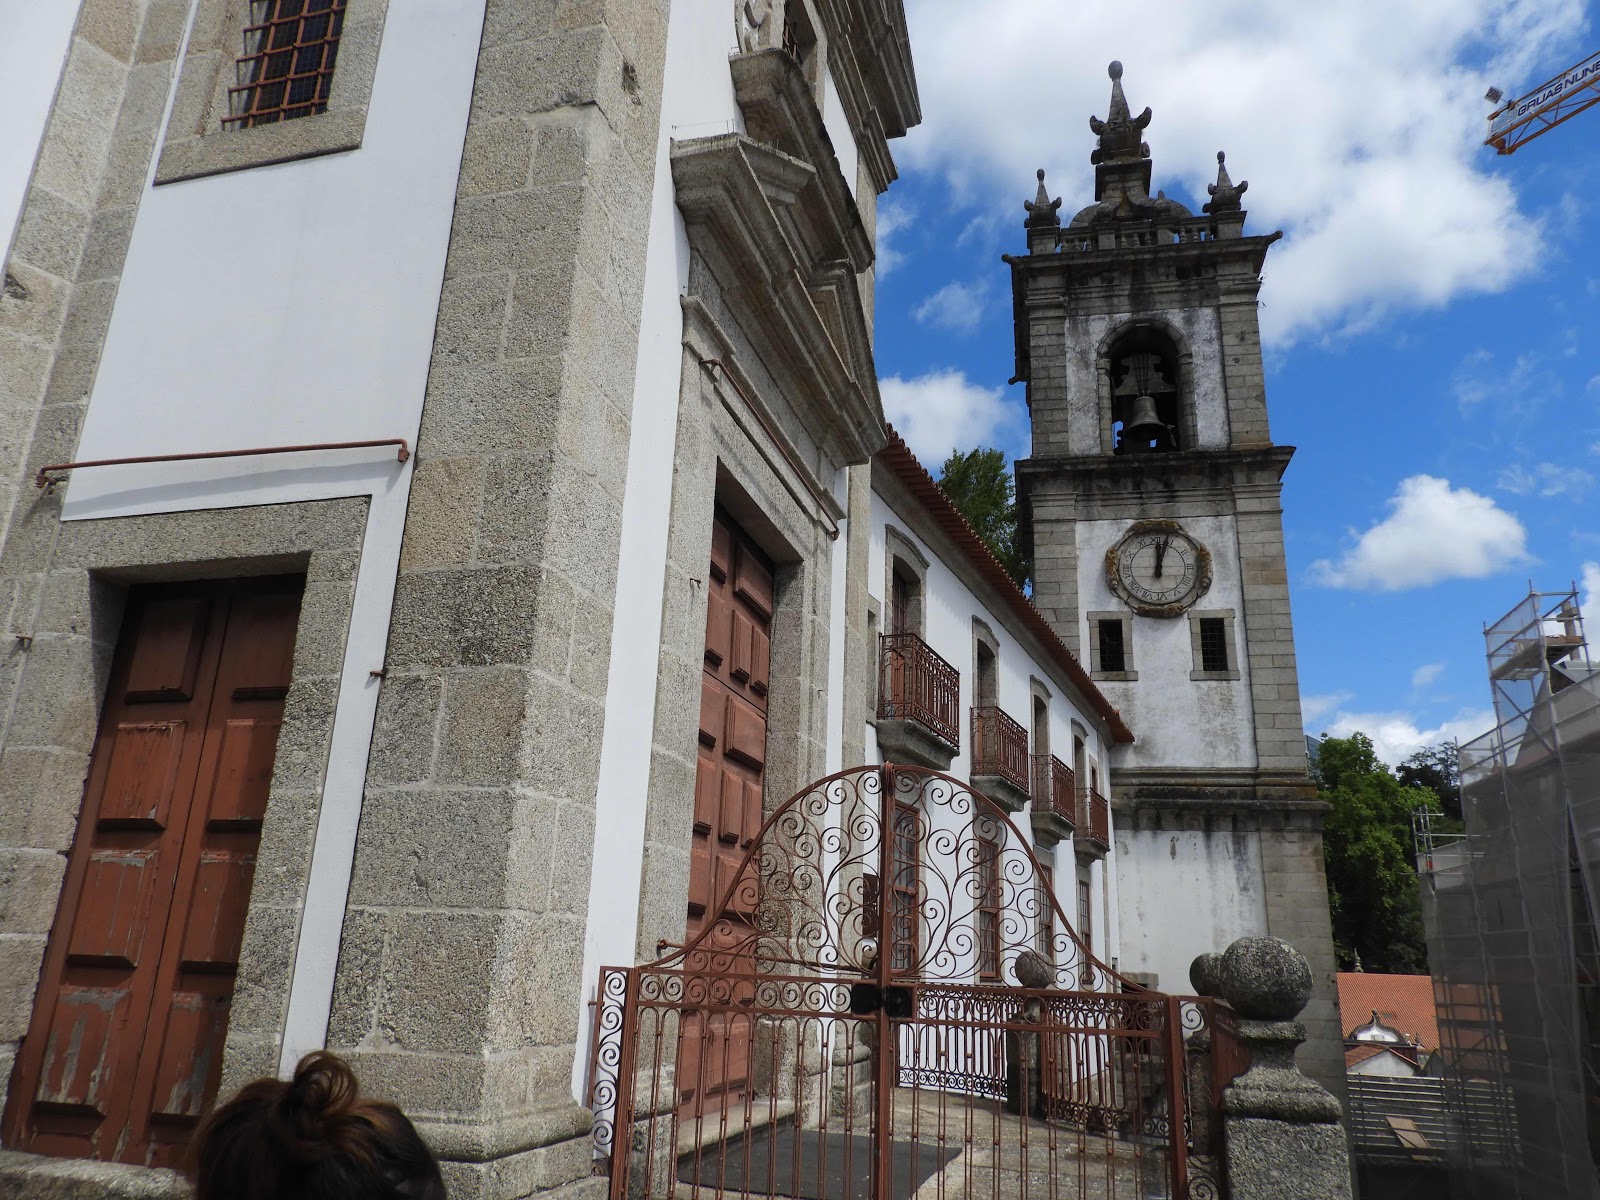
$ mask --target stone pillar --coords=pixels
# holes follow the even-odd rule
[[[1353,1197],[1352,1164],[1338,1100],[1295,1066],[1295,1052],[1307,1033],[1297,1018],[1312,995],[1312,975],[1308,960],[1287,942],[1272,937],[1249,937],[1234,942],[1222,956],[1216,971],[1219,991],[1240,1017],[1240,1032],[1252,1065],[1225,1090],[1222,1103],[1228,1174],[1233,1200],[1346,1200]]]

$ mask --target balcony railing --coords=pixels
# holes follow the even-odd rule
[[[882,635],[878,714],[880,718],[916,721],[941,738],[959,753],[959,672],[914,634],[898,633]]]
[[[1096,844],[1103,849],[1109,849],[1110,823],[1108,800],[1094,788],[1085,788],[1080,792],[1077,831],[1080,838]]]
[[[1074,822],[1076,817],[1074,799],[1076,789],[1074,772],[1054,755],[1032,755],[1033,773],[1032,798],[1035,812],[1053,812],[1069,822]]]
[[[972,751],[972,775],[1000,776],[1025,793],[1029,789],[1028,734],[1023,727],[996,705],[974,706],[971,711]]]

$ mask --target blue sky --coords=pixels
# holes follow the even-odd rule
[[[886,411],[933,470],[952,446],[997,445],[1018,457],[1028,450],[1022,386],[1006,386],[1012,367],[1008,274],[999,254],[1024,252],[1022,210],[1040,166],[1066,217],[1092,199],[1090,114],[1106,115],[1108,60],[1122,59],[1131,107],[1152,106],[1153,185],[1197,209],[1222,148],[1234,179],[1248,179],[1249,232],[1287,232],[1268,257],[1262,312],[1274,440],[1298,447],[1284,487],[1285,524],[1307,732],[1366,730],[1391,760],[1448,736],[1471,737],[1491,725],[1480,628],[1536,587],[1600,589],[1600,204],[1600,106],[1503,158],[1483,146],[1490,82],[1514,96],[1596,50],[1591,6],[1578,0],[1351,0],[1337,7],[1261,0],[1059,4],[1058,0],[907,0],[926,121],[895,149],[902,175],[884,202],[876,332]]]

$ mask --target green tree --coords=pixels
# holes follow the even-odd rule
[[[1352,967],[1357,952],[1367,970],[1409,974],[1427,973],[1428,965],[1412,848],[1411,815],[1418,807],[1440,812],[1440,799],[1427,788],[1405,785],[1376,755],[1369,737],[1358,732],[1347,738],[1322,737],[1319,747],[1319,794],[1332,807],[1324,825],[1324,848],[1336,953],[1342,968]]]
[[[1002,451],[994,448],[976,448],[966,452],[955,451],[944,461],[938,482],[949,499],[968,521],[1010,576],[1021,586],[1026,586],[1031,566],[1020,553],[1014,482]]]
[[[1462,814],[1458,752],[1454,743],[1441,743],[1416,752],[1403,761],[1397,771],[1398,781],[1408,786],[1426,788],[1438,798],[1443,814],[1455,822],[1461,822]]]

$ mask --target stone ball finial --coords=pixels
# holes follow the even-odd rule
[[[1219,967],[1221,995],[1242,1018],[1267,1021],[1293,1021],[1304,1008],[1312,994],[1312,973],[1307,959],[1288,942],[1272,937],[1246,937],[1236,941],[1222,954]]]
[[[1027,949],[1018,955],[1012,966],[1013,973],[1021,986],[1032,989],[1046,989],[1055,981],[1055,970],[1043,956],[1031,949]]]
[[[1119,80],[1123,74],[1123,66],[1120,61],[1112,60],[1108,67],[1108,75],[1113,80]]]
[[[1219,165],[1225,164],[1225,153],[1219,150],[1217,153],[1216,158]]]
[[[1195,957],[1191,965],[1189,974],[1191,985],[1198,996],[1214,997],[1219,994],[1221,981],[1220,975],[1222,955],[1212,952],[1207,952]]]
[[[1045,177],[1045,172],[1043,168],[1041,168],[1036,171],[1036,179],[1042,184]]]

